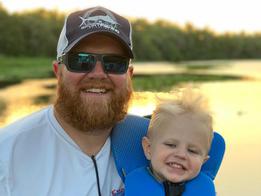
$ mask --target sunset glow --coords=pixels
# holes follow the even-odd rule
[[[237,31],[254,32],[261,32],[261,15],[260,8],[261,2],[258,0],[212,0],[213,1],[205,0],[199,0],[195,1],[187,0],[180,1],[174,0],[166,0],[156,1],[152,3],[148,1],[132,0],[127,0],[123,1],[119,0],[113,0],[109,1],[103,0],[77,0],[73,1],[57,0],[58,1],[48,0],[43,1],[35,0],[0,0],[4,7],[10,12],[21,11],[38,8],[53,9],[65,12],[68,12],[76,9],[80,9],[99,5],[104,6],[121,14],[131,18],[142,17],[146,18],[151,21],[158,19],[163,19],[168,20],[181,26],[189,22],[200,28],[208,27],[217,32],[231,31],[233,32]]]

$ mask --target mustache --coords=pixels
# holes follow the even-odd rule
[[[84,80],[80,82],[79,87],[80,89],[93,88],[100,88],[108,90],[113,90],[115,86],[112,82],[113,81],[111,81],[107,79],[84,79]]]

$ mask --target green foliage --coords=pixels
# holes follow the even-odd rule
[[[259,52],[261,49],[261,34],[248,35],[243,33],[235,34],[222,34],[218,35],[208,29],[196,29],[193,25],[188,23],[184,29],[166,21],[159,20],[154,23],[150,23],[144,19],[138,19],[133,21],[132,20],[133,28],[133,34],[134,50],[137,61],[169,61],[192,60],[217,59],[238,59],[257,58],[261,58],[261,53]]]
[[[189,60],[212,59],[234,59],[261,58],[261,33],[250,35],[243,32],[235,34],[231,34],[227,33],[218,35],[208,29],[196,29],[193,25],[188,23],[184,28],[169,22],[161,20],[152,23],[144,19],[140,18],[132,21],[133,39],[135,58],[136,61],[172,61]],[[55,57],[56,53],[56,47],[59,36],[64,20],[65,15],[57,12],[56,10],[48,11],[41,9],[28,12],[9,14],[0,3],[0,54],[4,55],[19,56],[40,56]]]
[[[6,85],[16,83],[21,81],[22,80],[32,78],[42,78],[53,77],[52,66],[52,60],[51,58],[41,57],[8,57],[0,56],[0,60],[1,64],[0,69],[0,87],[2,87]]]
[[[0,44],[1,42],[0,50],[0,54],[10,55],[17,56],[56,56],[56,46],[60,31],[62,27],[64,16],[59,14],[55,11],[47,11],[40,9],[30,12],[20,13],[16,13],[11,15],[0,10]]]

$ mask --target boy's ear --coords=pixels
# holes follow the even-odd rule
[[[148,160],[151,160],[151,144],[149,138],[145,136],[145,137],[142,138],[142,144],[143,150],[145,155]]]
[[[203,163],[205,163],[210,157],[211,156],[207,155],[204,160]]]

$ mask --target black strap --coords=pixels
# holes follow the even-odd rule
[[[185,188],[185,184],[183,183],[175,183],[168,181],[164,181],[163,184],[165,192],[165,196],[182,196],[183,191],[184,193]]]
[[[93,156],[92,154],[91,158],[94,164],[96,176],[97,183],[98,189],[98,196],[101,196],[101,192],[100,187],[99,177],[97,165],[95,158],[94,154]]]

